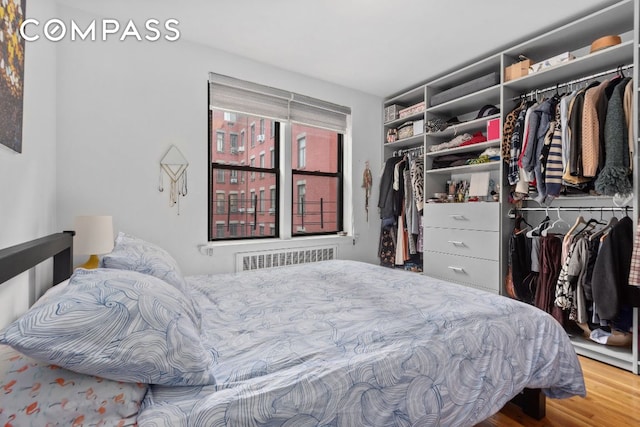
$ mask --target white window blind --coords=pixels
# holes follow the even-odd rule
[[[209,98],[210,108],[262,116],[284,121],[288,121],[306,124],[345,133],[347,129],[347,118],[351,112],[349,108],[291,92],[257,84],[210,72],[209,79]]]

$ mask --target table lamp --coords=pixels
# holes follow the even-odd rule
[[[98,255],[110,253],[114,246],[113,225],[112,216],[76,216],[74,225],[75,233],[73,253],[90,256],[86,263],[77,268],[93,269],[98,267],[99,263]]]

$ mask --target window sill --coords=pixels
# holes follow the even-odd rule
[[[226,251],[259,250],[271,250],[269,249],[297,246],[311,246],[319,244],[334,244],[338,245],[347,243],[352,244],[354,237],[351,235],[341,235],[330,235],[308,236],[303,236],[286,239],[277,238],[269,239],[230,240],[215,242],[210,242],[197,245],[199,252],[203,255],[213,256],[217,250],[222,249]]]

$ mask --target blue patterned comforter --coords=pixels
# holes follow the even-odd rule
[[[537,308],[503,297],[415,274],[352,261],[328,261],[311,264],[235,274],[187,277],[187,282],[202,311],[204,341],[217,352],[216,385],[180,387],[153,386],[145,399],[138,421],[140,426],[410,426],[472,426],[496,412],[525,387],[542,388],[549,397],[561,398],[586,394],[579,360],[563,329],[553,318]]]

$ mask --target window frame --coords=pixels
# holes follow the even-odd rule
[[[338,182],[337,185],[336,206],[338,230],[312,232],[297,232],[294,228],[293,220],[295,215],[305,214],[304,212],[300,213],[298,208],[293,209],[293,205],[297,202],[294,198],[296,193],[297,183],[292,183],[291,190],[292,209],[291,226],[292,237],[296,237],[320,235],[334,234],[344,230],[344,145],[344,134],[336,131],[337,139],[337,168],[336,172],[330,172],[312,171],[304,169],[297,169],[291,168],[291,177],[297,176],[299,181],[304,181],[305,189],[305,196],[306,198],[307,185],[306,180],[302,180],[299,177],[304,176],[327,177],[336,178]]]
[[[238,241],[254,239],[280,238],[280,213],[277,208],[273,214],[265,207],[270,204],[263,199],[262,206],[259,195],[261,187],[251,188],[251,183],[247,188],[251,200],[256,200],[255,208],[252,201],[244,201],[240,198],[244,191],[232,190],[228,191],[216,190],[215,184],[225,183],[226,179],[222,182],[218,181],[220,174],[226,175],[228,169],[230,180],[234,172],[241,176],[237,183],[244,183],[244,177],[246,173],[251,177],[250,181],[256,182],[255,175],[263,177],[267,174],[272,174],[276,177],[275,181],[276,195],[275,206],[279,206],[279,196],[281,192],[280,151],[284,143],[277,143],[273,146],[275,163],[270,167],[263,167],[255,166],[256,159],[254,154],[249,159],[254,161],[254,166],[243,163],[231,163],[213,162],[214,148],[210,140],[208,147],[209,171],[209,220],[208,241],[212,242],[229,241]],[[235,214],[247,212],[246,222],[242,219],[235,222],[241,231],[234,236],[219,237],[219,220],[214,219],[214,215],[219,215],[227,213]],[[275,235],[264,235],[266,228],[257,215],[266,213],[274,217],[273,221],[275,229]],[[219,192],[224,194],[224,204],[229,204],[229,213],[225,209],[221,213],[219,207],[220,201],[218,197]],[[276,141],[280,141],[281,123],[276,121],[274,132]],[[231,212],[230,197],[232,193],[238,198],[235,204],[236,212]],[[209,135],[212,135],[213,117],[214,112],[209,108]],[[233,220],[227,220],[225,229],[230,232],[230,225]],[[262,224],[263,228],[260,235],[258,228]],[[250,231],[247,234],[245,227],[249,227]],[[263,186],[262,190],[265,195],[267,194]],[[254,129],[255,122],[251,122]],[[273,229],[270,225],[269,230]]]
[[[282,240],[299,237],[310,237],[344,231],[346,226],[344,220],[347,208],[344,198],[347,182],[344,178],[345,170],[350,170],[349,165],[345,165],[345,141],[350,141],[351,123],[351,108],[286,91],[257,84],[210,72],[208,85],[209,95],[208,109],[209,117],[209,205],[209,242],[249,240],[259,238]],[[256,173],[275,173],[276,201],[258,201],[253,211],[262,211],[277,216],[274,221],[256,218],[252,215],[246,215],[239,221],[240,231],[234,236],[220,238],[215,235],[216,218],[211,212],[215,205],[211,200],[215,192],[214,172],[217,169],[237,170],[243,188],[253,196],[257,195],[259,184],[245,179],[247,172],[254,182]],[[238,151],[255,147],[270,137],[276,139],[273,143],[275,152],[268,159],[264,153],[264,166],[273,158],[276,163],[272,168],[255,166],[258,160],[254,158],[254,167],[246,165],[249,160],[248,156],[238,164],[222,163],[213,152],[217,146],[211,145],[213,117],[213,110],[236,112],[252,116],[247,122],[248,128],[239,130]],[[330,185],[336,185],[336,211],[331,213],[331,231],[298,232],[294,228],[294,219],[297,211],[294,199],[295,183],[305,176],[316,176],[333,178]],[[306,171],[306,137],[304,151],[304,164],[298,167],[296,153],[291,153],[295,139],[292,125],[297,123],[330,131],[337,136],[337,168],[336,172]],[[273,235],[259,236],[259,225],[265,226],[268,221],[269,228],[275,226],[276,231]],[[238,200],[237,205],[239,211],[251,211],[254,201]],[[270,132],[262,128],[263,123],[271,123]],[[272,195],[269,185],[264,195]],[[334,203],[332,192],[329,202]],[[230,220],[226,219],[227,229]],[[263,137],[258,138],[258,131]]]

